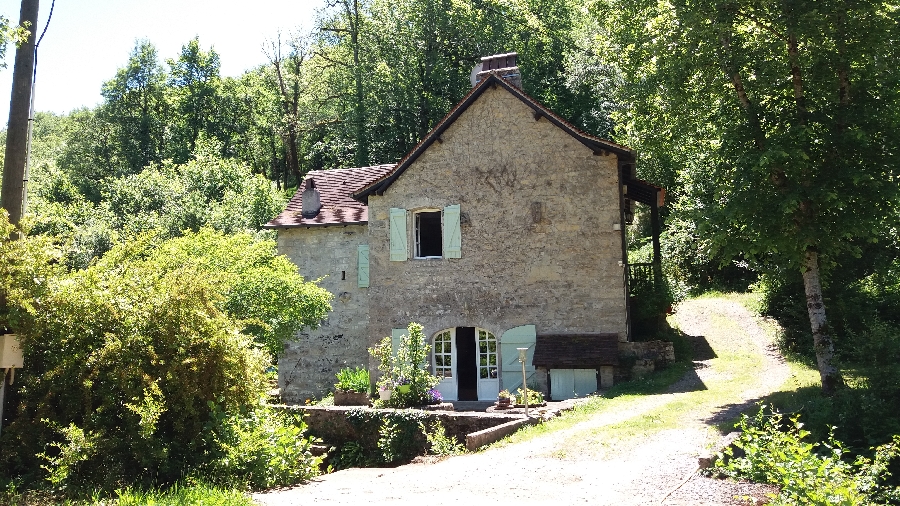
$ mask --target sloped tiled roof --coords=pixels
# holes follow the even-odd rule
[[[370,194],[381,194],[434,142],[443,134],[468,107],[490,87],[501,86],[532,109],[536,118],[544,117],[586,146],[598,154],[604,151],[612,152],[630,161],[635,161],[635,152],[629,148],[591,135],[583,132],[541,104],[518,88],[510,84],[496,73],[492,71],[489,76],[476,85],[388,174],[372,182],[353,194],[353,198],[364,202]]]
[[[601,366],[613,366],[618,365],[618,335],[614,333],[600,333],[596,334],[569,334],[537,335],[532,365],[536,366],[559,369],[595,369]]]
[[[367,223],[368,219],[368,210],[365,204],[352,198],[351,194],[361,189],[389,173],[395,167],[394,163],[366,167],[311,171],[306,176],[303,183],[287,205],[285,210],[262,227],[270,229]],[[302,196],[306,181],[311,178],[315,181],[315,187],[320,194],[321,209],[315,217],[305,219],[302,215]]]

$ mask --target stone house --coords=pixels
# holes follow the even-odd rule
[[[518,72],[513,54],[485,58],[472,91],[398,164],[310,172],[285,211],[265,226],[278,231],[278,250],[296,263],[301,274],[335,294],[332,312],[319,328],[302,331],[279,359],[279,381],[284,399],[290,403],[320,396],[331,388],[341,367],[372,364],[366,350],[388,334],[397,341],[411,320],[422,324],[432,347],[431,368],[442,380],[438,387],[447,400],[494,400],[500,389],[514,390],[523,384],[517,348],[527,348],[527,379],[555,400],[583,395],[612,384],[620,343],[629,340],[629,327],[624,223],[634,200],[656,206],[661,198],[661,189],[634,178],[635,153],[629,148],[583,133],[524,93],[517,84]]]

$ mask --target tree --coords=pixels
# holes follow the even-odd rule
[[[167,60],[170,70],[167,83],[169,90],[174,96],[174,108],[178,116],[175,126],[176,131],[172,149],[175,161],[182,162],[186,161],[194,151],[200,133],[204,131],[217,137],[219,133],[216,117],[217,97],[220,85],[220,63],[219,56],[212,47],[206,52],[200,47],[199,38],[197,36],[182,47],[178,60]]]
[[[148,41],[144,40],[137,42],[125,67],[119,69],[114,78],[104,84],[101,93],[105,100],[98,113],[102,120],[114,126],[114,146],[121,154],[121,159],[127,164],[119,169],[120,175],[138,172],[152,162],[159,162],[166,152],[167,136],[168,105],[165,96],[166,73],[159,64],[156,48]]]
[[[629,138],[659,160],[668,146],[676,153],[663,163],[678,164],[684,208],[693,213],[699,234],[707,237],[712,248],[727,257],[743,255],[756,260],[802,271],[809,318],[823,391],[832,395],[843,381],[832,360],[834,337],[827,322],[821,283],[841,255],[860,255],[860,244],[878,240],[880,230],[897,224],[900,189],[896,177],[900,139],[895,135],[900,119],[900,74],[891,63],[900,57],[897,3],[868,0],[823,0],[814,5],[797,0],[781,2],[703,0],[665,3],[643,0],[611,0],[598,4],[595,14],[610,38],[600,52],[616,55],[627,83],[620,94],[631,111],[621,116]]]

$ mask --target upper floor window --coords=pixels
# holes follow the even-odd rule
[[[415,258],[441,258],[443,249],[442,246],[442,215],[441,211],[420,211],[415,214]]]
[[[389,218],[390,256],[391,261],[405,261],[409,259],[411,252],[413,258],[421,259],[430,258],[443,258],[456,259],[461,258],[461,214],[459,204],[445,206],[443,209],[427,209],[411,212],[401,208],[390,208]],[[413,215],[411,222],[413,229],[412,239],[407,235],[409,215]],[[411,241],[413,248],[408,247]]]

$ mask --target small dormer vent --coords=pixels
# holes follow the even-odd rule
[[[303,218],[313,218],[317,216],[321,208],[320,192],[315,188],[315,182],[312,178],[308,178],[306,188],[303,192],[302,197],[302,209],[301,213]]]

